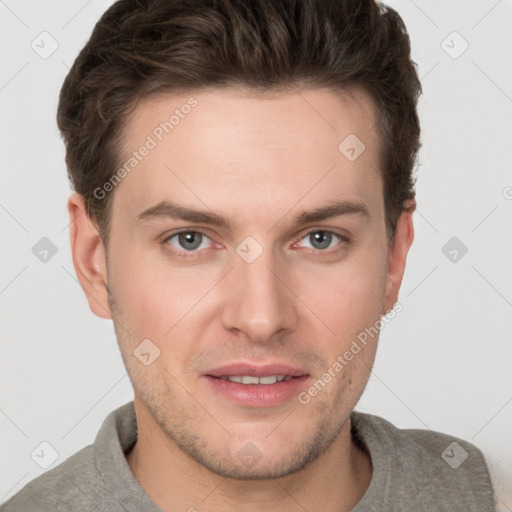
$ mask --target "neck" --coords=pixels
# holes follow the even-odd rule
[[[280,510],[285,512],[300,510],[332,512],[350,511],[361,498],[370,484],[372,471],[370,455],[356,446],[350,434],[351,423],[348,418],[335,440],[326,451],[302,470],[281,478],[265,480],[235,480],[216,475],[181,451],[159,427],[144,406],[135,399],[135,406],[138,429],[138,439],[133,449],[127,456],[127,462],[139,483],[152,500],[164,511],[204,509],[205,504],[210,512],[226,512],[244,510],[262,512]]]

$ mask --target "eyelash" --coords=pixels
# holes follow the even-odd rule
[[[297,242],[312,234],[320,232],[329,233],[339,238],[341,242],[337,245],[335,250],[331,249],[327,249],[323,250],[319,249],[311,249],[319,258],[336,256],[343,248],[343,243],[348,244],[351,242],[350,237],[326,229],[316,228],[302,234],[290,245],[294,245]],[[207,233],[206,233],[200,229],[189,229],[185,228],[171,233],[172,234],[167,235],[162,239],[162,243],[168,252],[175,256],[182,258],[187,258],[194,257],[196,253],[201,252],[198,250],[190,251],[182,250],[180,251],[176,250],[169,245],[169,240],[181,233],[199,233],[211,240]]]

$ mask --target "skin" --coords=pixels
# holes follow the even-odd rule
[[[258,408],[239,406],[213,392],[202,376],[206,370],[235,361],[263,363],[278,361],[304,368],[310,376],[305,391],[326,372],[364,329],[374,325],[397,301],[408,252],[413,240],[413,201],[400,216],[392,243],[387,244],[382,179],[379,170],[379,140],[371,99],[360,91],[337,93],[324,89],[257,94],[239,89],[223,89],[145,99],[126,120],[125,157],[141,146],[155,127],[193,96],[199,104],[115,187],[108,257],[94,222],[86,216],[82,197],[74,193],[69,200],[72,251],[76,272],[94,314],[114,321],[119,346],[134,388],[139,436],[126,461],[143,488],[163,510],[229,510],[348,511],[360,500],[372,478],[370,454],[355,445],[350,434],[350,415],[366,386],[377,349],[377,336],[305,406],[294,397],[278,406]],[[222,216],[233,225],[229,228],[162,216],[136,220],[139,214],[165,200]],[[335,201],[363,202],[370,215],[347,214],[294,226],[295,216]],[[337,149],[348,134],[356,134],[367,148],[353,163]],[[138,345],[148,337],[161,353],[148,367],[133,355]],[[235,249],[250,235],[264,251],[249,265]],[[183,228],[205,232],[199,248],[192,250],[172,234]],[[245,464],[236,454],[250,441],[260,457],[256,464]],[[335,233],[326,249],[310,235],[320,231]]]

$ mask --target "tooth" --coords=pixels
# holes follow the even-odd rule
[[[267,385],[268,384],[275,384],[277,381],[277,376],[273,375],[272,376],[268,376],[260,377],[259,379],[259,383]]]
[[[244,384],[258,384],[259,382],[259,381],[258,377],[250,376],[244,376],[241,378],[241,382]]]
[[[252,376],[225,376],[219,377],[220,379],[227,380],[238,383],[256,385],[254,384],[271,385],[280,382],[291,380],[293,378],[292,376],[278,375],[271,375],[267,376],[260,377]]]

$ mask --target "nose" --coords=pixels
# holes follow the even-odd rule
[[[278,265],[270,250],[264,252],[251,264],[235,254],[233,267],[224,285],[226,289],[226,299],[223,305],[222,322],[225,329],[243,334],[254,343],[261,344],[267,343],[286,331],[292,331],[296,329],[298,318],[296,306],[296,298],[286,279],[289,274],[283,271],[282,265]]]

